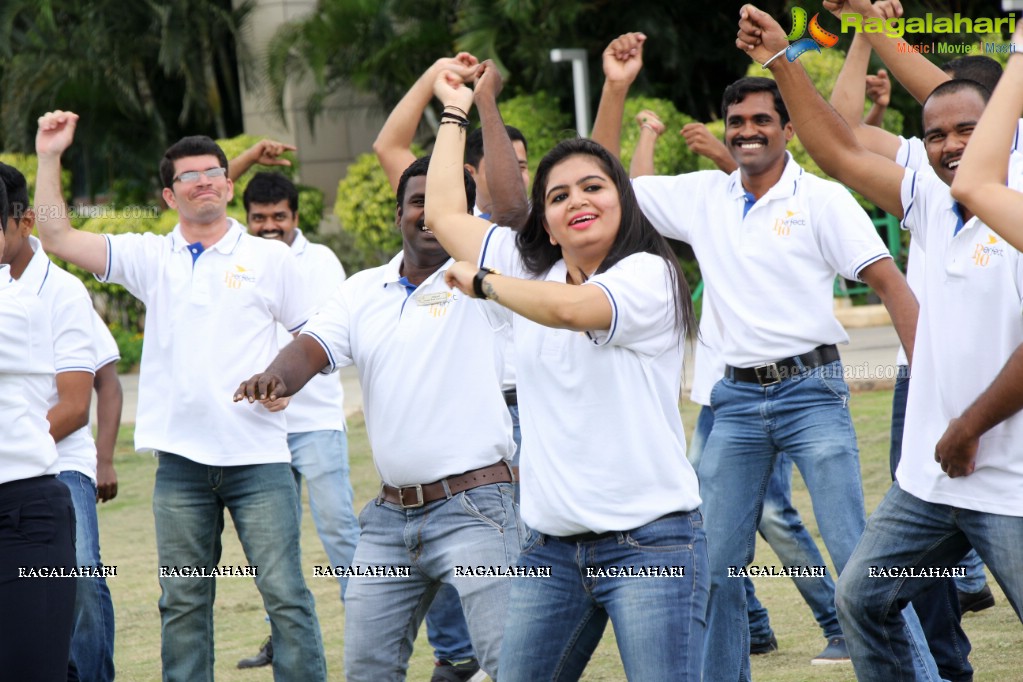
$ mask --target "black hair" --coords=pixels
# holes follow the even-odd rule
[[[467,137],[464,154],[464,162],[474,168],[478,169],[480,162],[484,155],[482,128],[478,128],[471,131]],[[504,125],[509,137],[512,141],[521,141],[525,150],[528,152],[528,144],[522,132],[513,126]]]
[[[174,161],[187,157],[211,155],[217,158],[221,167],[228,169],[228,161],[223,151],[215,141],[207,136],[198,135],[185,137],[180,140],[167,149],[159,165],[159,171],[162,184],[164,188],[170,188],[174,181]]]
[[[0,232],[6,233],[6,229],[9,209],[7,192],[4,183],[0,183],[0,222]]]
[[[722,97],[721,110],[722,119],[727,120],[727,110],[730,105],[741,103],[748,95],[761,92],[766,92],[772,94],[775,109],[779,115],[782,128],[789,123],[790,119],[788,112],[776,82],[772,79],[761,77],[744,77],[727,86]]]
[[[20,219],[29,206],[27,183],[25,176],[16,168],[0,162],[0,184],[4,185],[8,201],[8,218]],[[6,229],[6,217],[3,224]]]
[[[933,90],[924,101],[923,105],[925,108],[927,104],[933,98],[968,91],[976,92],[982,99],[986,105],[991,95],[991,91],[979,82],[971,79],[960,78],[956,78],[942,83]]]
[[[406,188],[410,178],[418,176],[426,176],[428,169],[431,155],[426,155],[414,161],[401,175],[396,192],[397,208],[401,211],[404,201]],[[475,205],[476,195],[476,184],[469,172],[463,168],[463,172],[468,212],[472,213]]]
[[[954,79],[966,79],[976,81],[985,87],[988,91],[993,92],[1003,72],[1002,66],[995,60],[989,57],[981,55],[969,55],[954,59],[942,65],[942,70],[947,73]]]
[[[561,246],[551,244],[544,223],[547,185],[552,168],[570,157],[578,155],[592,158],[611,179],[619,194],[621,215],[619,229],[609,251],[594,274],[603,273],[628,256],[638,253],[648,253],[659,256],[667,262],[673,289],[676,325],[688,331],[696,329],[690,291],[677,259],[665,238],[657,232],[640,208],[628,174],[618,160],[600,144],[588,139],[577,138],[561,141],[539,163],[531,193],[531,208],[525,227],[517,233],[516,241],[526,269],[530,274],[540,277],[562,258]]]
[[[269,172],[259,172],[251,178],[243,194],[243,205],[247,214],[252,203],[261,204],[274,204],[287,199],[290,210],[294,215],[298,210],[299,193],[293,182],[281,173]]]

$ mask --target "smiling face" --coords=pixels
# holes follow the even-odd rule
[[[742,101],[728,105],[726,113],[725,141],[730,153],[745,175],[752,176],[763,174],[780,165],[784,165],[786,144],[793,134],[791,123],[781,124],[781,116],[775,108],[773,95],[768,92],[751,92]]]
[[[415,263],[421,266],[436,263],[438,266],[447,260],[448,256],[432,231],[426,228],[424,218],[426,175],[418,175],[408,178],[402,203],[397,210],[396,223],[401,231],[406,257],[414,259]]]
[[[163,190],[163,196],[169,207],[178,210],[182,222],[205,224],[211,223],[226,217],[226,205],[233,197],[233,182],[225,176],[210,178],[203,174],[195,181],[189,183],[176,179],[170,187]],[[174,177],[178,177],[183,173],[191,171],[203,171],[220,167],[220,161],[214,155],[202,155],[179,158],[173,161]]]
[[[945,184],[951,185],[956,173],[961,157],[985,107],[985,102],[979,93],[969,88],[957,91],[933,96],[926,101],[923,110],[924,133],[923,138],[929,162],[933,170]]]
[[[298,214],[290,209],[288,199],[283,199],[275,203],[261,203],[251,202],[247,214],[247,225],[252,234],[263,238],[280,240],[289,245],[293,244],[295,237],[295,229],[298,224]]]
[[[568,157],[551,168],[544,194],[544,223],[551,240],[560,246],[563,256],[571,269],[580,268],[588,277],[605,258],[618,234],[621,221],[621,203],[618,189],[609,175],[595,157],[577,154]]]

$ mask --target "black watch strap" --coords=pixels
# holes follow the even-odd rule
[[[473,291],[476,298],[483,299],[488,299],[483,289],[483,281],[486,276],[492,274],[499,274],[494,268],[481,267],[474,276],[473,281]]]

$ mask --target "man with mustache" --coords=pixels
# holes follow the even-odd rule
[[[716,171],[638,178],[633,182],[641,208],[662,235],[691,243],[707,286],[716,292],[715,307],[722,336],[719,349],[726,367],[710,396],[715,422],[698,465],[710,560],[711,585],[704,658],[705,680],[750,680],[749,633],[743,583],[728,572],[750,563],[764,494],[777,454],[785,451],[799,468],[812,498],[819,527],[837,571],[843,570],[866,523],[856,438],[848,406],[849,392],[836,346],[849,340],[833,313],[832,288],[836,274],[868,283],[886,304],[905,347],[912,349],[917,310],[915,299],[869,219],[843,187],[804,172],[784,149],[794,130],[776,85],[766,78],[742,78],[726,88],[722,101],[726,145],[739,169],[728,176]],[[605,84],[592,137],[618,154],[625,94],[642,67],[643,34],[631,33],[614,40],[604,52]]]

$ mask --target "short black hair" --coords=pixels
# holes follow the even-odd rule
[[[398,210],[402,209],[407,185],[410,178],[420,176],[426,176],[428,169],[431,155],[426,155],[416,160],[403,171],[398,184],[396,196]],[[468,212],[472,213],[475,205],[476,195],[476,184],[470,173],[463,168],[463,174],[466,193]]]
[[[7,192],[4,183],[0,183],[0,232],[6,233],[6,229],[8,218],[8,214],[9,210]]]
[[[201,135],[184,137],[167,149],[160,163],[159,170],[161,181],[164,188],[170,188],[174,181],[174,161],[187,157],[210,155],[217,158],[221,167],[228,169],[228,161],[224,152],[211,137]]]
[[[721,112],[722,119],[727,120],[727,110],[730,105],[741,103],[748,95],[761,92],[767,92],[773,96],[774,106],[779,115],[782,127],[789,123],[790,119],[786,106],[775,81],[764,77],[744,77],[727,86],[722,97]]]
[[[16,168],[0,162],[0,180],[4,186],[8,201],[8,217],[18,221],[29,207],[27,183],[25,176]],[[5,229],[7,217],[4,221]]]
[[[924,108],[933,98],[942,96],[955,94],[960,92],[971,91],[975,92],[981,97],[983,102],[986,104],[990,98],[992,92],[983,85],[977,81],[971,79],[959,78],[955,78],[942,83],[933,90],[923,103]]]
[[[468,135],[466,142],[463,162],[478,170],[480,162],[484,155],[482,128],[477,128]],[[505,128],[508,133],[509,137],[512,141],[521,141],[528,154],[528,145],[524,136],[521,131],[514,127],[506,124]]]
[[[957,58],[945,63],[941,68],[954,79],[966,79],[976,81],[985,87],[988,91],[993,92],[1003,72],[1002,66],[994,59],[981,55],[970,55]]]
[[[251,178],[243,194],[243,205],[247,214],[250,209],[250,204],[274,204],[284,200],[288,200],[288,206],[293,214],[298,213],[299,197],[298,189],[291,180],[281,173],[271,172],[259,172]]]

